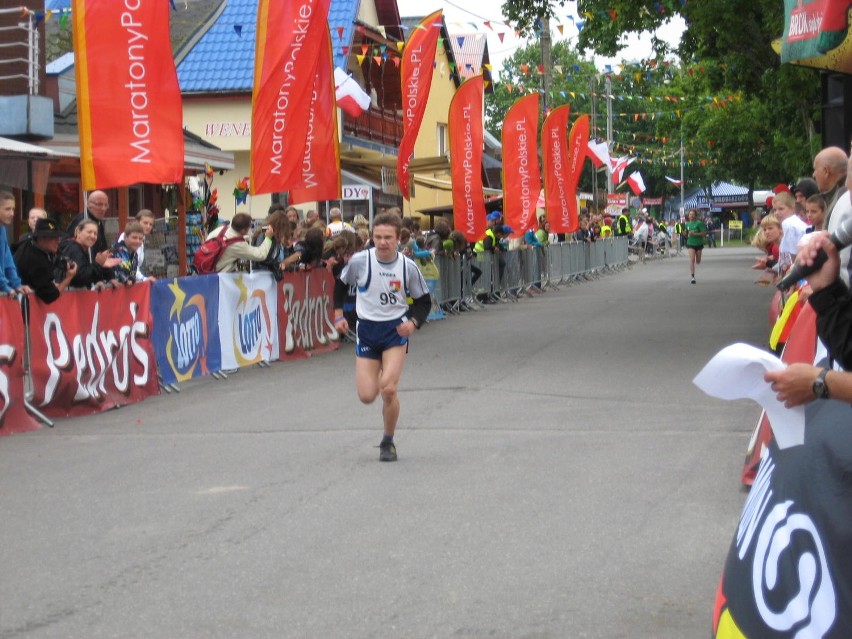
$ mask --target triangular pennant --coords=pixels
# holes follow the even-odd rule
[[[344,27],[340,26],[336,27],[336,28],[338,35],[339,40],[342,40],[344,32]]]

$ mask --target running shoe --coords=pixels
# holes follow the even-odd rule
[[[397,461],[397,454],[395,446],[392,442],[386,443],[382,442],[379,447],[380,453],[379,460],[383,462],[392,462]]]
[[[691,282],[692,284],[696,284],[696,281],[694,276],[691,277]]]

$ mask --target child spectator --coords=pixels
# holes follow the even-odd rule
[[[805,204],[805,208],[809,225],[808,229],[806,229],[806,234],[814,231],[823,230],[825,225],[825,214],[826,204],[825,200],[821,194],[816,194],[807,198]]]
[[[114,244],[111,250],[111,256],[119,261],[113,268],[114,278],[120,284],[131,286],[134,282],[143,280],[144,276],[139,273],[139,260],[137,252],[144,242],[144,228],[139,222],[129,222],[126,227],[121,239]]]
[[[757,284],[768,285],[776,278],[779,259],[779,249],[782,236],[781,224],[773,214],[767,214],[761,221],[759,230],[752,241],[752,245],[766,252],[764,256],[757,258],[752,268],[765,271],[756,281]]]

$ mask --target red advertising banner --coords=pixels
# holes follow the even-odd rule
[[[590,124],[589,115],[581,115],[575,122],[568,137],[569,143],[569,153],[567,184],[569,196],[568,201],[571,228],[564,232],[573,232],[579,229],[579,206],[577,191],[585,160],[588,154],[588,143]]]
[[[61,302],[48,305],[31,296],[29,330],[31,346],[30,364],[34,391],[33,404],[48,416],[85,415],[140,401],[159,392],[154,347],[152,339],[149,284],[139,283],[129,288],[125,287],[103,291],[82,291],[62,294]]]
[[[326,27],[323,37],[324,42],[320,51],[309,110],[308,132],[301,172],[301,185],[290,190],[290,204],[296,204],[304,202],[341,199],[341,181],[337,114],[331,40],[329,31]]]
[[[286,273],[279,284],[278,299],[279,359],[284,360],[303,358],[316,353],[334,350],[339,347],[338,334],[333,323],[333,302],[334,278],[327,269],[317,269],[306,273]]]
[[[169,4],[159,0],[136,0],[132,3],[113,0],[73,0],[72,11],[78,117],[83,188],[87,190],[125,186],[138,183],[176,183],[183,179],[184,149],[182,103],[171,47],[169,29]]]
[[[252,194],[279,192],[303,187],[303,166],[311,123],[311,109],[305,107],[311,104],[319,61],[324,58],[327,47],[328,15],[330,0],[297,0],[284,2],[273,0],[259,0],[258,7],[254,81],[252,100],[252,125],[250,187]],[[327,121],[320,126],[331,125]]]
[[[578,230],[573,225],[569,202],[570,198],[567,179],[569,162],[568,135],[568,120],[570,113],[570,105],[566,104],[555,108],[545,119],[542,128],[542,156],[545,208],[547,217],[553,233],[570,233]]]
[[[536,226],[536,207],[541,188],[541,184],[537,148],[537,138],[539,111],[539,95],[535,93],[521,98],[514,103],[505,116],[502,133],[504,205],[504,215],[507,223],[512,229],[511,237],[521,237],[527,230]]]
[[[482,177],[482,157],[484,142],[483,115],[484,89],[484,78],[480,75],[466,81],[458,88],[450,104],[448,116],[450,161],[452,180],[454,226],[461,231],[469,242],[476,242],[484,236],[486,228],[486,213]]]
[[[403,95],[403,136],[398,150],[397,175],[400,192],[405,199],[410,199],[409,165],[413,156],[416,141],[426,108],[430,91],[438,39],[443,22],[442,11],[438,10],[422,19],[420,23],[413,28],[402,54],[401,71],[401,80]]]
[[[0,436],[40,429],[40,425],[26,410],[24,402],[25,395],[23,362],[24,358],[24,327],[20,303],[3,295],[0,299]]]

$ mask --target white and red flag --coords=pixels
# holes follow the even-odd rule
[[[618,184],[622,182],[623,175],[624,171],[630,164],[636,160],[636,158],[628,158],[626,155],[616,160],[610,159],[612,178],[613,184]]]
[[[334,71],[335,95],[337,106],[347,114],[352,117],[357,117],[370,108],[371,99],[369,94],[365,92],[357,82],[341,68],[336,67]]]
[[[610,167],[611,160],[607,142],[605,141],[598,142],[591,138],[588,142],[588,147],[589,151],[588,155],[592,162],[595,168]]]
[[[639,195],[645,191],[646,189],[643,177],[639,171],[635,171],[627,178],[627,182],[631,190],[635,195]]]
[[[684,182],[683,180],[678,180],[674,178],[667,176],[664,178],[673,184],[678,187],[682,186]]]

